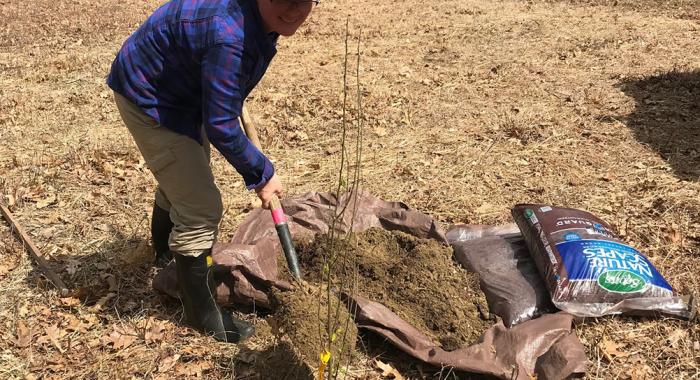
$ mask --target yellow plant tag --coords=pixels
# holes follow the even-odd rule
[[[324,364],[322,363],[319,367],[318,371],[318,375],[317,380],[324,380],[324,376],[326,364]]]
[[[327,350],[326,350],[320,354],[320,359],[321,363],[318,369],[318,380],[323,380],[324,378],[325,369],[331,357],[331,353]]]
[[[331,353],[327,350],[320,354],[320,359],[323,364],[327,364],[329,361],[331,357]]]

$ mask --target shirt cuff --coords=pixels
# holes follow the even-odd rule
[[[265,157],[264,163],[264,167],[262,175],[258,182],[250,182],[246,181],[246,186],[248,190],[256,189],[264,186],[272,177],[275,173],[274,167],[270,161]]]

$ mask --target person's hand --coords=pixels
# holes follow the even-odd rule
[[[284,187],[275,173],[267,182],[266,184],[256,189],[255,190],[258,196],[262,202],[262,207],[266,209],[270,209],[270,203],[274,195],[277,195],[280,199],[284,194]]]

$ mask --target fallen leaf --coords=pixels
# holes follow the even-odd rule
[[[377,136],[382,137],[387,136],[388,134],[387,129],[383,127],[375,127],[374,130],[374,132]]]
[[[58,323],[45,327],[45,335],[38,338],[36,343],[42,344],[50,342],[60,351],[58,352],[64,353],[65,351],[62,347],[59,341],[64,335],[65,337],[65,332],[58,327]]]
[[[66,360],[64,356],[60,354],[56,353],[52,353],[51,355],[46,358],[46,362],[52,370],[65,370],[64,365],[65,367],[66,361]]]
[[[19,262],[14,260],[10,259],[0,264],[0,277],[4,276],[16,268]]]
[[[60,353],[62,353],[66,352],[61,345],[61,344],[58,340],[66,333],[59,330],[58,325],[54,325],[46,328],[46,336],[48,336],[50,340],[51,338],[51,343],[57,348]]]
[[[301,141],[305,141],[309,139],[309,137],[307,133],[303,131],[297,131],[293,133],[292,138],[292,139]]]
[[[59,302],[62,306],[71,307],[75,307],[80,305],[80,300],[76,298],[72,297],[67,297],[63,298],[59,298]]]
[[[17,330],[16,333],[17,337],[14,342],[18,348],[26,348],[31,344],[32,336],[33,335],[31,331],[24,322],[20,321],[17,326]]]
[[[622,358],[631,355],[618,349],[626,344],[617,343],[611,340],[604,336],[601,343],[599,343],[599,347],[602,351],[608,361],[612,361],[614,357]]]
[[[33,308],[35,312],[44,317],[48,319],[48,318],[53,316],[53,312],[49,307],[43,306],[39,306]]]
[[[484,203],[475,210],[476,213],[480,215],[494,214],[500,212],[503,208],[497,205],[493,205],[488,203]]]
[[[66,331],[73,332],[87,332],[88,329],[92,324],[80,319],[75,316],[71,314],[63,314],[64,321],[61,325]]]
[[[153,318],[149,318],[149,323],[150,327],[145,331],[144,337],[146,342],[156,342],[162,339],[165,328],[163,321],[158,321]]]
[[[398,380],[405,380],[405,378],[391,365],[387,363],[384,363],[379,360],[375,359],[374,363],[376,367],[382,371],[382,377],[387,378],[392,378]]]
[[[667,339],[672,348],[677,348],[678,346],[678,342],[683,339],[687,336],[687,334],[686,330],[681,329],[677,329],[672,332],[669,335]]]
[[[118,330],[120,329],[115,329],[108,337],[104,338],[103,344],[106,345],[112,344],[112,347],[116,350],[124,349],[128,347],[135,342],[136,338],[136,334],[134,333]]]
[[[682,235],[678,228],[678,227],[675,223],[666,229],[665,239],[669,242],[675,244],[679,244],[682,240]]]
[[[36,203],[36,207],[37,209],[41,209],[49,206],[57,202],[57,198],[55,194],[50,194],[45,198],[41,199]]]
[[[631,369],[627,371],[627,375],[630,380],[650,380],[654,378],[652,368],[645,364],[643,365],[636,365]]]
[[[212,368],[211,364],[205,361],[196,361],[198,362],[181,363],[177,365],[175,371],[177,375],[188,377],[202,377],[203,373],[208,370]]]
[[[164,359],[161,363],[158,368],[158,372],[165,372],[169,370],[175,366],[180,357],[180,354],[176,354],[172,356]]]

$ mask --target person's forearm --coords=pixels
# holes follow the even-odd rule
[[[208,126],[206,130],[211,143],[226,159],[237,171],[243,178],[247,188],[252,189],[264,186],[267,182],[274,174],[274,167],[267,157],[250,142],[236,120],[235,124],[228,126]]]

